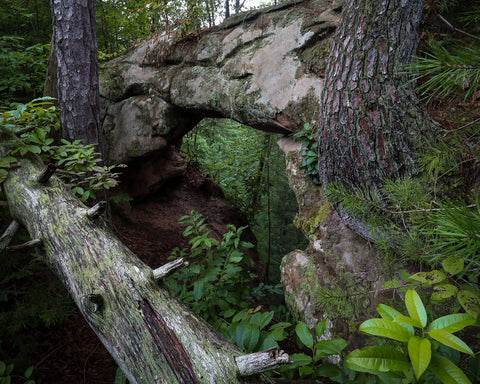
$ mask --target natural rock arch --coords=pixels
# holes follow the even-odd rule
[[[103,103],[102,120],[106,160],[113,163],[130,162],[129,176],[131,185],[147,183],[146,190],[153,190],[163,182],[166,167],[172,175],[181,174],[184,165],[171,148],[204,117],[221,117],[230,118],[257,129],[285,134],[301,130],[304,124],[316,119],[324,82],[324,72],[329,51],[329,43],[339,19],[342,3],[323,0],[307,0],[283,3],[278,6],[236,15],[217,28],[192,34],[182,39],[166,34],[159,34],[139,43],[125,55],[107,63],[101,74],[100,95]],[[300,167],[299,145],[285,138],[278,143],[287,155],[287,174],[301,208],[296,222],[311,242],[305,252],[295,251],[285,257],[282,270],[287,302],[297,315],[312,324],[322,316],[317,297],[318,287],[366,290],[377,287],[382,263],[379,255],[369,244],[346,227],[326,200],[321,189],[304,177]]]

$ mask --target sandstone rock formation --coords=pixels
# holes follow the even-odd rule
[[[264,10],[242,13],[230,18],[221,26],[189,35],[181,40],[173,34],[162,33],[138,43],[129,53],[108,63],[102,71],[100,92],[103,104],[102,120],[107,162],[129,162],[129,177],[134,185],[143,185],[147,179],[149,184],[143,189],[129,191],[138,197],[151,192],[165,180],[164,168],[172,175],[181,174],[184,166],[180,158],[173,156],[176,166],[167,166],[167,158],[172,156],[172,146],[177,145],[181,137],[205,117],[230,118],[257,129],[288,134],[302,129],[304,123],[314,121],[318,114],[330,39],[338,22],[340,7],[327,0],[289,1]],[[297,315],[312,324],[323,316],[323,307],[318,295],[318,287],[356,291],[378,286],[379,255],[366,242],[343,225],[333,209],[326,200],[321,189],[304,177],[299,165],[299,146],[285,139],[280,145],[288,155],[287,173],[300,206],[297,223],[312,243],[305,252],[296,252],[286,256],[282,268],[287,301]],[[362,308],[369,307],[366,301]]]

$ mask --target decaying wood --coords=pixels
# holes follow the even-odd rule
[[[23,250],[31,248],[34,248],[40,245],[41,244],[41,240],[39,239],[34,239],[32,240],[19,245],[11,246],[10,246],[5,249],[9,252],[11,252]]]
[[[184,266],[188,266],[188,262],[187,262],[182,258],[175,260],[164,265],[154,270],[153,273],[154,278],[158,280],[162,279],[166,277],[178,269]]]
[[[100,201],[91,208],[87,210],[86,211],[85,213],[87,217],[91,218],[95,218],[99,216],[102,212],[102,210],[106,207],[107,203],[106,201]]]
[[[269,378],[261,374],[244,377],[239,374],[235,358],[243,354],[238,348],[225,339],[171,294],[165,281],[155,279],[152,269],[141,261],[124,245],[112,233],[105,222],[85,215],[86,208],[55,175],[43,184],[38,183],[37,176],[45,166],[38,160],[21,159],[19,168],[12,170],[4,184],[5,191],[13,218],[26,227],[32,237],[40,239],[43,246],[40,255],[66,286],[82,314],[124,372],[130,383],[162,384],[222,383],[226,384],[271,382]]]
[[[15,220],[13,220],[5,231],[0,238],[0,255],[6,249],[12,240],[14,236],[18,230],[20,226],[18,222]]]
[[[53,164],[47,164],[36,177],[37,182],[41,183],[42,184],[46,183],[55,172],[56,170],[56,166]]]
[[[265,351],[250,354],[237,357],[236,360],[240,376],[249,376],[277,369],[283,364],[288,364],[292,362],[288,354],[276,348],[271,348]]]

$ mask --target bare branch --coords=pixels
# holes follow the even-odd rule
[[[439,15],[438,16],[448,27],[454,31],[465,35],[471,38],[473,38],[479,40],[480,40],[480,37],[473,35],[465,31],[459,29],[454,26],[447,20],[443,17],[443,16]]]
[[[35,239],[19,245],[8,247],[5,249],[9,252],[12,252],[21,250],[25,249],[34,248],[42,243],[43,242],[39,239]]]

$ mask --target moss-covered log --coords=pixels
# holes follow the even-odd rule
[[[21,167],[12,171],[4,184],[12,217],[27,228],[32,238],[42,240],[43,259],[64,283],[86,320],[115,359],[131,383],[163,383],[167,384],[182,383],[188,384],[201,383],[258,383],[269,382],[268,378],[262,375],[243,377],[239,375],[235,359],[243,353],[226,340],[170,293],[163,280],[155,279],[152,269],[139,260],[131,251],[116,238],[102,219],[88,214],[88,210],[55,175],[42,184],[37,177],[45,166],[39,161],[21,160]]]

